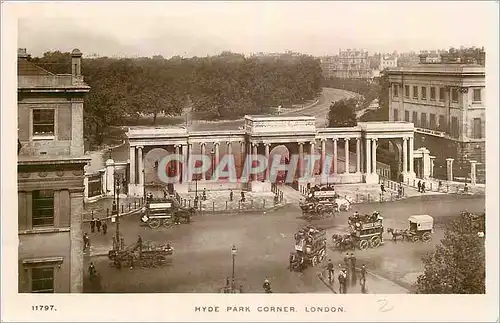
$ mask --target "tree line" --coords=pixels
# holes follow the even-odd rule
[[[215,56],[185,58],[177,56],[167,59],[159,55],[151,57],[131,58],[83,58],[82,63],[82,73],[86,82],[92,88],[86,99],[85,105],[84,126],[86,136],[95,140],[97,144],[101,143],[108,127],[114,125],[122,125],[127,119],[138,120],[145,115],[152,116],[152,123],[155,124],[160,113],[169,116],[181,115],[186,108],[191,109],[191,116],[199,119],[210,120],[239,118],[247,114],[263,114],[271,112],[273,107],[280,105],[285,106],[315,98],[321,91],[321,69],[319,60],[307,55],[285,54],[274,56],[245,57],[244,55],[228,52]],[[42,57],[29,57],[32,62],[56,74],[71,73],[71,56],[69,52],[52,51],[44,53]]]

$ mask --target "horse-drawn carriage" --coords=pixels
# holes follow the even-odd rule
[[[433,226],[434,220],[432,216],[426,215],[414,215],[409,217],[409,228],[405,229],[398,229],[388,228],[387,232],[392,235],[394,241],[396,241],[399,236],[404,240],[409,241],[416,242],[420,240],[424,242],[428,242],[432,240]]]
[[[371,214],[365,215],[360,215],[356,213],[352,216],[350,216],[348,221],[349,227],[349,233],[343,234],[336,234],[332,235],[332,242],[335,248],[342,249],[353,249],[357,248],[364,250],[370,247],[375,248],[381,245],[383,241],[383,219],[380,214],[381,213],[375,211]]]
[[[108,252],[108,257],[117,268],[121,268],[124,262],[129,265],[144,267],[158,267],[171,263],[171,257],[173,254],[173,249],[168,242],[166,245],[154,245],[148,242],[144,243],[140,240],[133,245],[123,248],[116,247],[120,244],[114,244],[113,249]]]
[[[333,216],[337,212],[343,211],[347,211],[350,209],[352,201],[347,198],[340,197],[334,190],[314,190],[313,188],[306,198],[304,202],[299,203],[304,217],[309,220],[315,218],[323,218]]]
[[[313,226],[306,226],[298,231],[295,235],[295,252],[292,253],[291,266],[293,270],[301,270],[310,265],[313,267],[325,260],[326,256],[326,230],[316,228]]]
[[[195,213],[195,208],[183,208],[173,197],[167,197],[162,199],[155,199],[149,198],[146,204],[145,213],[141,218],[142,222],[147,224],[151,228],[155,229],[162,225],[167,228],[169,228],[175,224],[180,224],[181,222],[190,223],[192,217]]]

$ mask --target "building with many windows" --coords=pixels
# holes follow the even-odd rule
[[[368,56],[368,52],[364,50],[349,49],[345,50],[340,49],[338,56],[332,56],[324,57],[320,60],[324,78],[331,78],[354,79],[372,79],[372,70],[370,67],[370,62]]]
[[[75,48],[72,53],[72,74],[56,75],[30,62],[25,48],[18,50],[18,226],[19,246],[18,251],[19,293],[77,293],[83,291],[83,234],[82,230],[84,178],[84,167],[90,160],[84,156],[83,127],[83,100],[90,87],[84,83],[81,73],[81,52]]]
[[[484,178],[485,146],[485,69],[483,65],[475,64],[451,63],[445,61],[441,64],[433,63],[429,64],[425,63],[409,67],[394,68],[387,71],[390,83],[389,96],[389,121],[406,121],[413,122],[419,135],[415,137],[415,149],[424,146],[436,157],[435,168],[437,174],[446,170],[446,158],[453,158],[457,176],[462,173],[465,178],[470,167],[470,161],[476,161],[478,166],[478,179]]]

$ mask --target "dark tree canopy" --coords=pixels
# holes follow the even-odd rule
[[[354,98],[349,99],[345,99],[334,102],[330,107],[328,118],[329,122],[329,127],[346,127],[355,126],[357,122],[356,119],[355,111],[358,100]]]
[[[185,58],[177,56],[167,59],[159,55],[130,59],[102,58],[83,58],[82,63],[82,72],[86,81],[92,88],[86,99],[84,124],[86,136],[92,135],[99,144],[108,126],[123,124],[124,119],[132,117],[138,119],[143,115],[153,116],[153,125],[159,112],[169,116],[180,115],[188,104],[192,105],[193,117],[206,120],[239,118],[246,114],[260,114],[268,112],[269,107],[294,103],[315,98],[321,91],[321,70],[319,60],[311,56],[284,54],[280,56],[250,57],[229,52],[224,52],[217,56]],[[32,58],[31,61],[56,74],[71,73],[71,53],[56,51],[46,53],[41,57]]]
[[[437,246],[436,251],[423,257],[424,267],[425,265],[424,273],[418,277],[416,285],[416,293],[425,294],[485,294],[485,260],[484,215],[475,216],[464,211],[459,218],[450,223],[445,232],[445,236],[440,245]]]

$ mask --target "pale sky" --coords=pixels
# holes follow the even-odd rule
[[[16,3],[19,18],[18,47],[25,47],[34,57],[46,51],[58,49],[66,52],[76,47],[86,54],[130,56],[148,56],[159,54],[168,57],[175,55],[188,56],[202,56],[220,53],[225,50],[246,54],[254,52],[282,52],[288,50],[315,55],[337,54],[340,48],[363,48],[371,52],[414,51],[418,52],[423,49],[447,49],[451,46],[486,46],[492,37],[488,33],[496,33],[497,19],[493,17],[498,11],[498,2],[429,2],[284,2],[153,2],[143,3],[121,2],[26,3]]]

